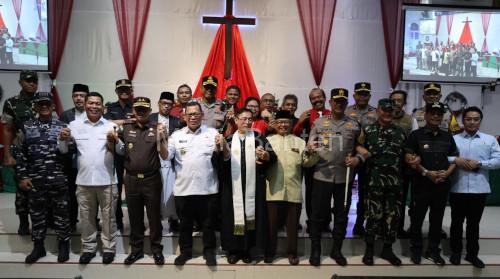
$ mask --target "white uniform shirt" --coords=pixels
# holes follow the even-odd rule
[[[106,135],[116,125],[102,117],[95,123],[93,123],[86,117],[80,117],[71,122],[68,127],[71,131],[71,135],[75,142],[77,151],[77,160],[78,172],[76,180],[76,185],[89,186],[106,186],[117,183],[117,178],[114,169],[114,162],[112,153],[108,151],[106,145],[107,139]],[[59,144],[61,153],[66,153],[68,150],[68,143],[62,140]]]
[[[218,194],[218,179],[216,170],[212,164],[211,159],[216,149],[215,142],[215,138],[218,133],[216,129],[202,125],[199,129],[193,132],[187,126],[174,132],[168,140],[168,160],[174,159],[175,165],[176,177],[173,192],[175,196],[202,195]]]

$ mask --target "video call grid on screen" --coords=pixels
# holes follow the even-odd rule
[[[409,81],[434,81],[460,83],[487,83],[500,78],[500,10],[483,8],[431,6],[413,5],[404,7],[403,64],[402,80]]]

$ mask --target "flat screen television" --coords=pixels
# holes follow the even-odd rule
[[[48,22],[47,11],[48,0],[0,0],[0,70],[21,70],[28,69],[42,71],[48,71],[48,55],[49,51],[48,38],[49,38],[47,20]]]
[[[487,83],[500,78],[500,10],[487,8],[454,7],[448,6],[404,5],[403,66],[402,80],[411,81],[432,81],[456,83]]]

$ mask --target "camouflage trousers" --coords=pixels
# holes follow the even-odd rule
[[[32,181],[34,188],[29,192],[29,211],[32,224],[32,240],[42,240],[46,237],[47,223],[47,214],[52,214],[54,229],[59,240],[67,241],[70,237],[69,206],[68,207],[69,201],[68,189],[64,178],[60,179],[50,179],[36,180]],[[50,207],[51,211],[48,210]]]
[[[367,193],[366,200],[367,207],[365,212],[366,222],[366,241],[373,241],[377,235],[387,244],[393,243],[396,239],[398,226],[401,216],[400,208],[401,206],[401,202],[402,190],[400,185],[382,185],[374,183],[375,181],[371,180],[368,185],[366,192]]]
[[[29,213],[29,202],[28,193],[29,192],[21,190],[18,185],[16,189],[15,200],[15,211],[17,215],[28,215]],[[18,183],[17,179],[15,183]]]

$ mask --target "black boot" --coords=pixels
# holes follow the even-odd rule
[[[392,244],[384,244],[384,246],[382,252],[380,256],[381,258],[386,260],[395,266],[399,266],[401,265],[401,261],[393,252],[392,248]]]
[[[58,258],[57,260],[60,264],[69,260],[69,241],[60,240],[59,242],[58,249]]]
[[[320,266],[321,262],[321,257],[320,259],[321,253],[321,245],[320,241],[312,241],[311,248],[311,252],[309,260],[309,263],[313,266]]]
[[[374,258],[373,260],[374,252],[374,243],[372,242],[366,242],[366,246],[364,255],[362,259],[362,260],[365,265],[372,266],[374,263]]]
[[[342,247],[343,240],[341,239],[334,239],[333,242],[332,251],[331,249],[330,257],[335,260],[335,261],[338,265],[343,266],[347,265],[347,261],[345,257],[343,256],[341,251]]]
[[[42,257],[46,256],[46,251],[44,247],[44,243],[43,240],[35,240],[34,245],[34,247],[31,253],[31,254],[28,255],[25,260],[25,263],[31,264],[36,262],[37,261]]]
[[[18,235],[30,235],[29,224],[28,214],[19,214],[19,222]]]

